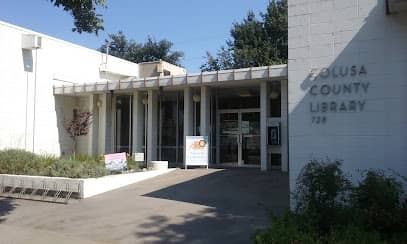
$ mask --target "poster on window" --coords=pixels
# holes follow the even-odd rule
[[[104,155],[105,163],[105,168],[108,170],[122,170],[125,168],[127,168],[126,153],[124,152],[122,153],[117,153]]]
[[[186,161],[185,159],[186,164],[185,167],[190,166],[207,166],[208,168],[209,150],[209,146],[208,137],[206,136],[186,136],[186,144],[185,142],[186,150]]]
[[[242,134],[249,134],[250,132],[250,121],[241,121],[241,128]]]
[[[144,153],[134,153],[133,155],[134,161],[139,162],[144,162]]]

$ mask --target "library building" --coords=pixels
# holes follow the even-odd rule
[[[295,179],[304,165],[312,159],[343,160],[343,170],[351,172],[367,168],[391,169],[403,175],[407,173],[407,0],[288,0],[288,64],[198,73],[189,73],[183,68],[168,63],[163,60],[136,64],[58,39],[0,21],[0,48],[2,53],[0,79],[3,88],[0,92],[0,115],[3,119],[0,125],[0,148],[20,148],[39,153],[69,155],[75,150],[77,154],[96,155],[125,152],[131,155],[142,155],[143,162],[168,161],[169,167],[184,167],[188,162],[187,149],[205,145],[208,167],[231,167],[254,168],[265,171],[289,172],[291,190],[295,185]],[[75,145],[64,129],[64,123],[82,111],[92,113],[92,122],[86,134],[79,136]],[[188,138],[202,138],[203,142],[189,144]]]

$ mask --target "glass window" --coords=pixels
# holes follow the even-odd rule
[[[223,96],[219,95],[218,97],[219,109],[236,109],[255,108],[259,108],[260,106],[260,97],[256,95],[255,95],[251,97],[227,96]]]
[[[237,134],[239,133],[238,114],[239,113],[223,113],[221,114],[220,115],[220,134],[223,135],[233,134]]]
[[[281,154],[279,153],[272,153],[270,159],[272,168],[277,168],[281,167]]]
[[[132,132],[131,131],[131,95],[122,95],[116,97],[116,102],[115,125],[115,152],[125,152],[130,153],[131,151]]]
[[[271,82],[270,85],[270,91],[269,95],[270,99],[270,117],[281,117],[281,86],[280,82]]]
[[[177,92],[164,92],[161,97],[160,108],[160,130],[159,134],[160,142],[159,150],[160,160],[164,160],[168,161],[170,167],[182,166],[183,160],[183,146],[182,148],[183,140],[183,99],[182,92],[175,91]]]
[[[143,148],[145,147],[147,138],[146,139],[146,134],[147,126],[146,128],[147,120],[147,106],[146,104],[144,105],[143,103],[142,118],[144,118],[143,123],[142,121],[142,125],[144,129],[142,132],[142,137],[143,139],[142,144]]]
[[[216,162],[216,142],[217,144],[216,135],[217,128],[216,117],[216,111],[217,106],[216,101],[217,100],[215,96],[211,96],[211,102],[210,106],[211,108],[210,112],[211,126],[210,125],[211,130],[210,137],[211,135],[210,141],[210,145],[212,149],[211,152],[210,157],[211,155],[210,161],[212,162]]]
[[[168,101],[162,101],[161,104],[161,145],[164,146],[176,146],[177,118],[177,101],[170,100]]]
[[[256,87],[250,87],[228,88],[221,88],[217,89],[216,94],[217,92],[218,103],[219,109],[237,109],[256,108],[260,108],[260,100],[259,89],[256,85]]]
[[[245,113],[242,113],[241,130],[242,134],[259,135],[260,135],[260,113],[258,112],[249,112]]]
[[[195,126],[194,131],[194,135],[200,135],[200,102],[194,102],[194,128]]]
[[[184,123],[183,125],[184,119],[184,108],[183,97],[182,93],[179,93],[178,96],[178,131],[179,145],[182,146],[183,146],[184,136]]]
[[[161,150],[161,155],[162,159],[168,161],[170,167],[173,167],[177,165],[176,158],[177,148],[175,147],[162,147]]]

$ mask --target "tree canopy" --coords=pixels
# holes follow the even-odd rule
[[[105,42],[98,50],[102,52],[106,52],[109,46],[109,54],[129,61],[137,63],[161,60],[177,65],[180,65],[180,62],[184,55],[182,51],[172,51],[173,43],[165,39],[157,41],[152,37],[148,36],[145,43],[139,43],[128,39],[121,30],[116,34],[110,34],[108,39],[105,40]]]
[[[74,19],[74,28],[72,28],[72,31],[80,33],[85,32],[90,33],[94,33],[97,35],[100,30],[104,30],[103,23],[102,15],[96,12],[97,7],[102,8],[106,8],[105,0],[49,0],[54,6],[63,8],[63,10],[69,12]]]
[[[227,40],[225,45],[219,49],[215,56],[208,52],[206,54],[206,62],[200,66],[202,71],[211,71],[225,69],[241,68],[286,63],[288,56],[288,49],[287,42],[288,38],[287,29],[287,0],[274,0],[270,1],[265,13],[260,13],[261,19],[257,19],[254,13],[250,10],[241,23],[234,23],[230,31],[231,39]]]

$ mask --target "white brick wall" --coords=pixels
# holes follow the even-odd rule
[[[407,176],[407,13],[389,16],[385,14],[384,0],[288,0],[289,26],[289,60],[288,64],[289,108],[289,136],[290,186],[293,191],[299,170],[311,159],[322,159],[327,158],[344,160],[344,169],[356,175],[354,169],[379,168],[386,169],[390,168]],[[313,85],[350,83],[348,82],[369,82],[368,93],[311,96],[308,92]],[[354,65],[365,65],[368,74],[364,76],[310,80],[308,76],[312,69],[330,68]],[[344,112],[312,113],[309,108],[311,102],[334,101],[340,102],[345,100],[366,100],[365,110],[358,112]],[[312,124],[312,116],[325,116],[328,121],[324,124]]]

